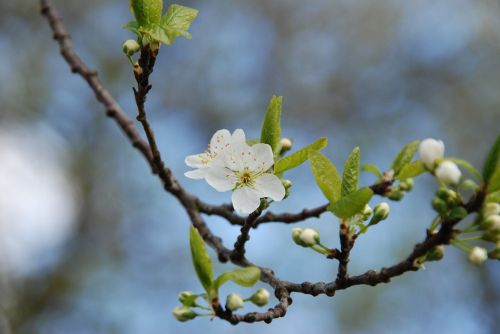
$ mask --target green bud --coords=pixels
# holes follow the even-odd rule
[[[460,187],[466,190],[475,191],[479,190],[480,187],[479,186],[477,183],[470,179],[466,179],[461,183]]]
[[[238,294],[232,293],[227,296],[226,303],[226,308],[232,311],[234,311],[244,306],[244,301],[242,297]]]
[[[407,191],[407,192],[412,190],[414,186],[414,180],[411,178],[407,178],[409,179],[402,180],[400,183],[399,188],[403,191]]]
[[[178,299],[183,305],[188,307],[195,306],[195,302],[197,298],[196,294],[195,296],[191,291],[184,291],[179,294]]]
[[[466,209],[462,207],[454,207],[456,208],[452,208],[448,216],[453,219],[458,219],[460,220],[464,218],[468,215],[468,213]]]
[[[390,211],[390,207],[388,203],[384,202],[383,202],[379,204],[374,208],[374,213],[372,219],[370,223],[372,225],[376,224],[381,221],[386,219],[388,216]]]
[[[292,185],[292,181],[285,179],[281,181],[283,182],[282,183],[285,189],[287,190],[292,187],[293,183]]]
[[[250,299],[252,303],[253,303],[256,305],[261,307],[267,304],[269,300],[270,294],[266,289],[262,288],[260,288],[252,295]]]
[[[439,245],[434,247],[427,253],[426,258],[427,261],[437,261],[441,260],[444,256],[444,253],[445,249],[443,245]]]
[[[197,315],[198,314],[188,307],[184,306],[180,306],[173,309],[172,313],[177,320],[183,322],[194,319]]]
[[[391,192],[386,196],[391,200],[396,201],[398,201],[402,200],[404,196],[404,192],[399,190],[396,190]]]
[[[434,197],[432,201],[432,208],[437,212],[441,214],[445,213],[447,210],[448,209],[447,204],[444,200],[439,197]]]
[[[300,239],[306,247],[311,247],[319,243],[320,239],[319,234],[316,230],[308,228],[305,228],[300,235]]]
[[[301,228],[293,228],[292,231],[292,238],[294,242],[298,245],[299,245],[303,247],[307,247],[301,239],[300,237],[303,231],[303,229]]]
[[[483,240],[496,243],[500,241],[500,230],[490,229],[483,233],[482,238]]]
[[[136,53],[140,50],[140,46],[138,42],[135,40],[129,39],[124,42],[122,46],[123,51],[127,56],[131,56]]]

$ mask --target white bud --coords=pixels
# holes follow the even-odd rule
[[[373,212],[372,208],[371,208],[367,203],[361,213],[363,220],[368,220],[372,214]]]
[[[183,322],[193,319],[197,316],[197,313],[192,310],[188,307],[184,306],[180,306],[173,309],[172,313],[177,320]]]
[[[379,204],[374,208],[373,222],[378,222],[386,219],[388,216],[390,212],[390,207],[388,203],[384,202],[383,202]]]
[[[487,217],[482,225],[485,229],[490,230],[496,231],[500,231],[500,215],[491,215]]]
[[[446,184],[458,184],[462,175],[461,171],[460,170],[456,164],[450,161],[444,161],[437,168],[435,173],[438,179]]]
[[[420,143],[419,147],[419,151],[420,159],[428,169],[433,169],[434,164],[435,160],[443,158],[445,149],[444,143],[440,140],[436,140],[431,138],[427,138]]]
[[[182,291],[178,296],[178,300],[185,306],[193,306],[195,299],[193,299],[193,293],[190,291]]]
[[[270,296],[270,294],[266,289],[262,288],[259,288],[251,297],[251,302],[258,306],[263,306],[267,304]]]
[[[238,294],[233,293],[228,295],[226,301],[226,308],[232,311],[234,311],[244,306],[244,301],[242,297]]]
[[[288,138],[282,138],[280,141],[281,146],[282,150],[286,151],[291,149],[293,144],[291,140]]]
[[[133,56],[132,55],[140,50],[140,46],[138,42],[135,40],[131,40],[131,39],[125,41],[122,46],[123,50],[124,53],[129,56]]]
[[[469,254],[469,258],[470,262],[476,265],[480,265],[485,262],[488,258],[488,254],[486,249],[479,247],[473,247],[470,253]]]
[[[319,234],[316,230],[308,228],[307,228],[302,231],[302,232],[300,236],[300,240],[303,242],[306,247],[310,247],[316,245],[319,241]]]
[[[486,217],[487,217],[500,214],[500,204],[496,203],[487,203],[483,208],[483,216]]]

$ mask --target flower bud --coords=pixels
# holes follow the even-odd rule
[[[460,206],[458,207],[452,208],[448,216],[449,218],[454,219],[462,220],[463,219],[468,215],[468,211],[464,208]]]
[[[458,184],[462,175],[460,170],[457,165],[453,162],[449,161],[443,161],[438,167],[435,172],[437,178],[442,182],[446,184]]]
[[[387,196],[387,198],[394,201],[398,201],[402,200],[404,196],[404,192],[402,191],[397,190],[390,192]]]
[[[439,245],[434,247],[427,253],[426,258],[427,261],[437,261],[441,260],[444,256],[444,252],[445,250],[443,245]]]
[[[194,319],[197,315],[198,314],[188,307],[184,306],[180,306],[173,309],[172,313],[177,320],[183,322]]]
[[[281,181],[283,182],[282,183],[284,187],[286,190],[290,188],[291,188],[292,184],[293,185],[292,181],[285,179]]]
[[[498,229],[490,229],[483,233],[482,238],[483,240],[496,243],[500,242],[500,230]]]
[[[298,245],[302,246],[303,247],[307,247],[301,239],[302,238],[300,238],[303,231],[303,229],[301,228],[293,228],[292,231],[292,238],[294,242]]]
[[[474,264],[476,265],[480,265],[485,262],[488,258],[488,254],[486,249],[479,247],[473,247],[470,253],[469,254],[469,261]]]
[[[411,178],[409,178],[402,181],[401,181],[399,186],[400,190],[405,191],[410,191],[413,189],[414,185],[414,180]]]
[[[448,209],[447,204],[445,201],[438,197],[434,197],[432,201],[432,208],[437,212],[441,214],[445,213],[447,210]]]
[[[438,159],[442,159],[444,156],[445,147],[443,142],[440,140],[436,140],[431,138],[427,138],[420,143],[419,147],[419,151],[420,159],[428,169],[432,170],[434,166],[435,161]]]
[[[140,50],[140,46],[138,42],[135,40],[131,40],[131,39],[125,41],[122,46],[123,51],[127,56],[131,56]]]
[[[482,212],[484,217],[486,218],[493,215],[499,215],[500,213],[500,204],[496,203],[488,203],[483,207]]]
[[[179,294],[178,299],[184,306],[194,306],[194,302],[196,299],[196,298],[191,291],[184,291]]]
[[[267,304],[269,300],[270,294],[266,289],[262,288],[260,288],[252,295],[250,299],[252,303],[253,303],[258,306],[263,306]]]
[[[383,180],[386,181],[391,181],[393,180],[395,175],[395,171],[392,169],[388,171],[383,173]]]
[[[363,220],[365,221],[369,219],[373,212],[372,208],[367,204],[366,204],[361,213],[362,217]]]
[[[500,233],[500,215],[489,215],[480,226],[483,230],[488,230],[499,231]]]
[[[385,202],[383,202],[379,204],[374,208],[374,213],[371,224],[375,224],[381,221],[386,219],[388,217],[390,210],[389,204]]]
[[[226,301],[226,308],[232,311],[234,311],[244,306],[244,301],[242,297],[238,294],[233,293],[228,295]]]
[[[315,245],[318,243],[320,239],[319,234],[316,230],[308,228],[307,228],[302,231],[302,232],[300,236],[300,239],[306,247],[310,247]]]
[[[280,140],[281,152],[279,153],[283,154],[292,148],[293,143],[292,142],[289,138],[283,138]]]
[[[477,183],[470,179],[467,179],[463,181],[460,186],[462,187],[460,188],[471,191],[475,191],[479,190],[480,187],[479,186]]]

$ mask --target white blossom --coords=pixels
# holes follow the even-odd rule
[[[488,259],[488,255],[487,250],[481,247],[473,247],[470,253],[469,254],[469,259],[473,264],[478,265],[482,264],[483,263]]]
[[[428,169],[433,169],[434,164],[437,159],[442,159],[444,156],[445,147],[443,142],[440,140],[436,140],[431,138],[427,138],[420,143],[419,147],[419,151],[420,159]]]
[[[451,161],[446,160],[439,165],[435,173],[438,179],[446,184],[458,184],[462,175],[461,171],[455,163]]]
[[[233,142],[229,149],[222,156],[215,160],[223,160],[212,164],[208,169],[205,178],[208,183],[218,191],[222,192],[226,191],[233,190],[232,201],[235,211],[241,214],[249,214],[255,211],[260,205],[260,199],[268,197],[275,201],[279,201],[283,199],[285,195],[285,189],[280,179],[269,171],[274,163],[274,156],[270,145],[261,143],[250,146],[243,142]]]
[[[205,178],[207,170],[215,163],[219,162],[219,164],[223,161],[215,158],[219,157],[234,143],[238,144],[246,142],[244,131],[240,129],[235,130],[232,135],[228,130],[224,129],[217,131],[212,137],[207,150],[202,153],[186,157],[185,162],[188,166],[196,169],[185,173],[185,176],[194,179],[201,179]]]
[[[483,208],[483,213],[484,217],[488,217],[493,215],[497,215],[500,214],[500,204],[496,203],[487,203]]]
[[[387,218],[390,212],[390,207],[388,203],[386,202],[382,202],[375,207],[373,213],[373,220],[377,222],[384,220]]]
[[[186,157],[186,164],[196,170],[185,173],[187,177],[198,179],[205,179],[207,183],[220,192],[233,191],[232,198],[233,207],[238,214],[249,214],[257,210],[260,205],[260,199],[268,197],[275,201],[281,201],[285,195],[285,188],[279,178],[273,174],[271,168],[274,163],[274,156],[270,145],[261,143],[250,146],[246,143],[244,130],[238,129],[231,136],[228,130],[220,130],[213,136],[208,150],[200,154]]]

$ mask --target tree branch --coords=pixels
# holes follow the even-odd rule
[[[392,266],[383,268],[378,271],[370,270],[360,275],[348,276],[348,264],[350,251],[354,245],[355,236],[350,234],[347,224],[341,224],[340,234],[341,246],[337,279],[329,283],[322,282],[314,283],[294,283],[279,279],[271,269],[258,266],[245,259],[245,245],[249,237],[250,230],[260,224],[274,222],[293,223],[319,216],[327,210],[327,204],[311,209],[305,209],[298,213],[286,213],[276,214],[268,212],[262,216],[260,210],[253,213],[246,219],[235,214],[231,205],[214,206],[203,202],[197,197],[188,193],[180,184],[163,162],[145,110],[145,100],[150,89],[149,76],[153,71],[156,55],[149,47],[143,47],[138,65],[133,69],[138,86],[134,91],[138,112],[137,120],[142,123],[148,142],[142,139],[132,121],[104,87],[97,77],[97,73],[89,68],[78,56],[73,48],[70,36],[65,29],[58,13],[48,0],[41,0],[41,11],[48,21],[60,48],[61,53],[73,72],[83,77],[94,92],[97,99],[107,109],[107,115],[115,121],[135,148],[144,156],[155,174],[161,179],[165,190],[175,196],[186,211],[192,224],[196,227],[205,242],[217,252],[219,261],[224,262],[230,261],[236,265],[244,267],[257,266],[261,271],[261,280],[273,287],[279,303],[265,313],[253,312],[242,315],[235,314],[221,307],[215,310],[217,316],[232,323],[264,321],[269,323],[274,319],[285,315],[288,307],[293,302],[289,295],[294,292],[312,295],[325,294],[332,297],[336,291],[357,285],[375,285],[389,282],[391,278],[398,276],[406,272],[418,270],[420,266],[414,261],[424,255],[435,246],[449,244],[455,233],[454,226],[461,220],[449,219],[442,221],[440,230],[436,233],[428,233],[424,241],[416,245],[406,259]],[[232,251],[224,246],[221,239],[212,233],[201,216],[202,213],[209,215],[216,215],[226,219],[230,224],[243,226]],[[479,211],[485,198],[484,188],[462,206],[470,213]],[[394,180],[384,180],[370,187],[376,195],[383,195],[389,192]]]

